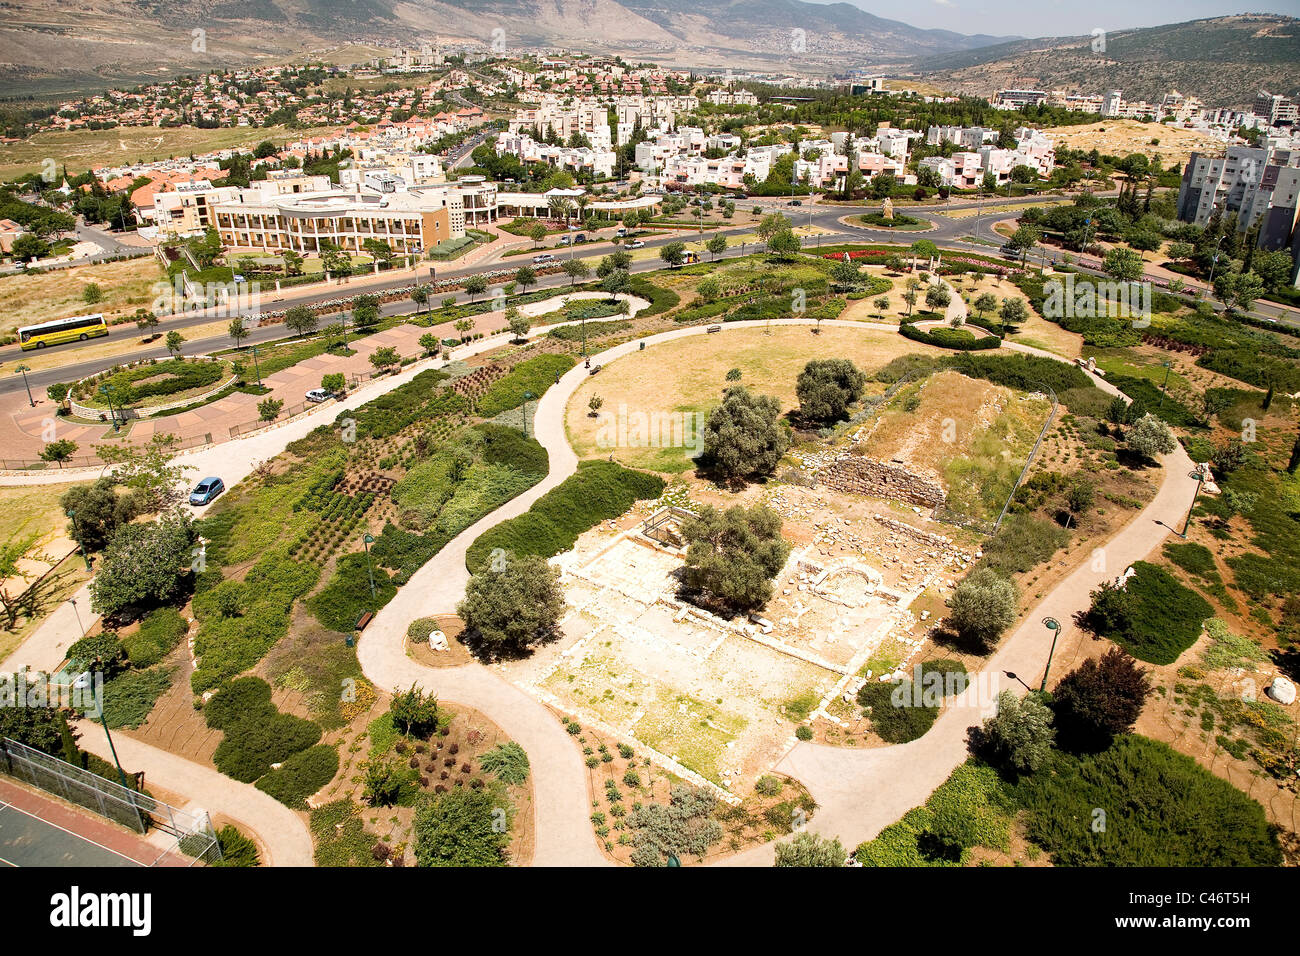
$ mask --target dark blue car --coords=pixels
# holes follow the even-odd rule
[[[197,506],[202,506],[209,503],[225,490],[224,482],[219,477],[208,477],[199,482],[191,492],[189,498],[189,504]]]

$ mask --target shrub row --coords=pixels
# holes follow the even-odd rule
[[[471,572],[479,571],[489,562],[492,551],[498,548],[521,555],[530,554],[549,557],[571,548],[581,534],[601,521],[616,517],[626,512],[637,500],[657,498],[662,492],[665,483],[656,476],[629,469],[608,461],[580,462],[577,472],[537,501],[527,513],[490,529],[477,539],[467,551],[466,563]]]

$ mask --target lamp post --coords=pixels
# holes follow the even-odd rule
[[[104,384],[99,387],[98,392],[109,405],[110,417],[115,433],[120,429],[112,399],[112,394],[111,390],[107,384]]]
[[[31,392],[30,386],[26,373],[31,369],[23,363],[16,367],[15,371],[22,375],[29,400],[29,405],[35,408],[35,402]]]
[[[254,359],[257,378],[259,388],[262,387],[262,382],[260,374],[260,364],[257,357],[257,349],[255,344],[251,346],[252,355]],[[344,330],[344,348],[346,352],[346,324]]]
[[[1209,295],[1213,296],[1213,289],[1214,273],[1217,266],[1217,261],[1219,257],[1219,248],[1225,236],[1221,235],[1219,239],[1216,243],[1215,250],[1212,260],[1212,265],[1209,275],[1207,291]]]
[[[1162,364],[1165,369],[1165,374],[1162,382],[1161,391],[1161,396],[1158,408],[1162,408],[1165,397],[1167,382],[1173,362],[1168,361],[1164,361]]]
[[[1052,641],[1051,648],[1040,686],[1040,692],[1045,692],[1048,677],[1050,670],[1051,664],[1058,638],[1062,628],[1061,624],[1054,618],[1049,616],[1044,618],[1042,622],[1052,633]]]
[[[527,408],[528,401],[534,398],[534,394],[530,391],[523,392],[523,404],[522,408],[523,412],[522,418],[523,428],[523,435],[526,439],[528,436]]]
[[[371,534],[367,532],[363,536],[363,544],[365,548],[370,593],[371,595],[371,611],[374,612],[374,603],[376,599],[376,592],[373,575],[373,569],[370,555],[369,546],[375,540]]]
[[[104,728],[114,763],[118,772],[121,785],[126,789],[130,789],[125,773],[121,766],[120,761],[116,752],[106,720],[102,701],[96,701],[96,714],[92,715],[99,719]],[[93,684],[93,676],[91,671],[85,671],[74,680],[74,685],[78,690],[85,691]]]
[[[1181,538],[1186,539],[1190,522],[1205,476],[1199,472],[1194,472],[1192,476],[1195,482],[1194,495],[1193,500],[1187,514],[1182,531],[1179,533]]]
[[[73,607],[82,637],[86,637],[86,630],[79,613],[79,609],[75,598],[68,598],[69,602]]]

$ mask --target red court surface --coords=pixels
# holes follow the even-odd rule
[[[188,866],[194,861],[94,815],[20,785],[7,778],[0,778],[0,867],[117,867]]]

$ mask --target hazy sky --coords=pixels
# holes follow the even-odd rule
[[[947,29],[966,34],[1019,35],[1028,37],[1088,35],[1095,27],[1110,30],[1150,26],[1245,12],[1271,12],[1300,17],[1300,0],[1237,0],[1236,4],[1215,0],[1087,0],[919,0],[904,4],[887,3],[882,0],[846,0],[877,16],[901,21],[917,27]],[[814,2],[832,2],[828,0],[810,0]]]

